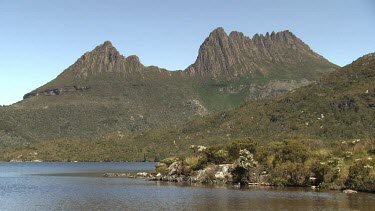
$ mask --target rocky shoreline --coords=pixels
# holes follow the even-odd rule
[[[228,144],[208,147],[191,145],[192,153],[163,159],[156,164],[154,172],[141,172],[134,174],[107,173],[103,176],[112,177],[141,178],[150,181],[155,181],[191,184],[226,185],[238,187],[253,186],[275,186],[302,187],[314,190],[340,190],[346,193],[356,193],[356,191],[375,192],[374,153],[370,150],[366,153],[358,153],[373,146],[373,142],[362,142],[358,140],[347,142],[343,141],[337,143],[343,150],[339,151],[323,146],[318,142],[307,141],[303,142],[294,140],[264,144],[259,144],[250,140],[240,140]]]
[[[144,179],[147,181],[164,182],[168,183],[183,184],[190,184],[213,185],[221,185],[219,186],[225,185],[237,188],[249,186],[276,187],[273,184],[264,182],[258,183],[254,183],[250,182],[246,184],[242,184],[240,183],[236,184],[232,182],[227,181],[220,176],[218,176],[212,180],[201,179],[205,177],[194,176],[176,175],[178,174],[167,176],[169,175],[164,175],[164,177],[161,173],[151,172],[139,172],[137,173],[105,173],[101,176],[109,178],[121,178],[140,179]],[[346,189],[341,191],[346,194],[353,194],[358,193],[356,190]],[[309,186],[312,190],[316,191],[320,190],[319,187],[313,186]],[[217,174],[221,176],[221,173]]]

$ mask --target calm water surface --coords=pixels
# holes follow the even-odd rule
[[[149,182],[139,179],[115,178],[100,178],[101,174],[107,172],[128,172],[153,170],[155,163],[4,163],[0,163],[0,210],[375,210],[375,194],[361,193],[348,195],[340,192],[317,192],[300,188],[286,188],[258,187],[237,189],[231,186],[224,186],[218,187],[193,185],[182,185],[154,182]]]

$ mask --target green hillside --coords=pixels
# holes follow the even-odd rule
[[[325,77],[319,82],[294,90],[285,95],[248,102],[234,109],[196,118],[191,121],[175,127],[167,127],[149,130],[144,132],[130,133],[126,130],[118,130],[97,136],[93,139],[78,139],[68,138],[45,142],[8,151],[4,156],[7,160],[13,159],[20,155],[27,160],[37,159],[50,160],[78,160],[97,161],[104,160],[109,161],[114,160],[118,161],[125,160],[147,160],[151,161],[170,156],[187,152],[191,144],[208,146],[226,143],[239,139],[250,138],[260,143],[266,143],[288,139],[303,140],[322,140],[328,143],[335,140],[342,140],[363,139],[372,142],[375,137],[375,54],[369,54],[338,70]],[[80,151],[80,149],[94,149]],[[33,155],[38,151],[38,156]]]

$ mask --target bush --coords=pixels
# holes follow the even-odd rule
[[[203,169],[204,167],[207,163],[207,159],[206,155],[193,155],[195,156],[186,157],[184,161],[184,163],[185,165],[190,167],[191,170],[194,170]]]
[[[308,180],[310,176],[310,172],[308,168],[306,168],[303,164],[299,163],[293,163],[289,161],[276,166],[271,172],[271,177],[270,182],[275,185],[282,186],[304,186],[308,184]]]
[[[268,153],[266,154],[274,154],[273,166],[284,163],[288,161],[289,161],[293,163],[303,163],[309,158],[309,154],[310,154],[307,149],[300,141],[292,140],[286,140],[288,141],[278,142],[273,142],[269,144],[268,145]],[[263,148],[263,153],[265,153],[264,150]]]
[[[209,147],[205,152],[209,163],[210,162],[211,162],[215,164],[219,164],[229,162],[228,151],[225,150],[225,146],[223,145],[216,145],[212,147]]]
[[[370,166],[367,162],[363,161],[359,161],[352,166],[350,167],[349,172],[348,178],[345,184],[347,188],[363,191],[371,192],[375,192],[375,178],[374,173],[373,166]]]
[[[336,174],[330,166],[323,162],[315,162],[311,167],[311,171],[316,179],[315,181],[315,185],[318,185],[324,182],[328,183],[333,182],[333,180],[337,178],[338,175]]]
[[[250,173],[250,169],[253,169],[257,164],[253,157],[253,154],[248,151],[247,149],[242,149],[244,150],[240,150],[238,159],[237,160],[235,163],[236,166],[235,167],[232,172],[233,177],[233,181],[236,183],[241,182],[239,183],[244,183],[248,182],[250,178],[249,179]]]
[[[229,158],[230,161],[235,161],[239,156],[240,149],[241,150],[247,149],[250,153],[254,154],[256,153],[258,144],[250,139],[245,139],[247,140],[242,140],[233,142],[227,145],[226,148]]]
[[[156,164],[155,169],[157,173],[160,173],[164,175],[168,173],[168,165],[167,165],[164,163],[159,162],[159,163]]]
[[[166,158],[160,161],[160,163],[163,163],[167,165],[168,166],[169,166],[174,162],[180,160],[180,158],[176,157],[168,157],[170,158]]]
[[[236,183],[242,183],[242,184],[247,182],[248,178],[248,170],[241,166],[236,166],[231,173],[232,173],[233,177],[233,182]]]

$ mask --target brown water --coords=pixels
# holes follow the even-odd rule
[[[102,173],[111,172],[145,171],[153,169],[155,163],[0,163],[0,210],[375,210],[375,194],[364,193],[352,194],[346,194],[339,192],[319,192],[301,188],[248,187],[235,188],[231,186],[181,185],[171,183],[149,182],[138,179],[116,178],[105,178],[99,177]]]

